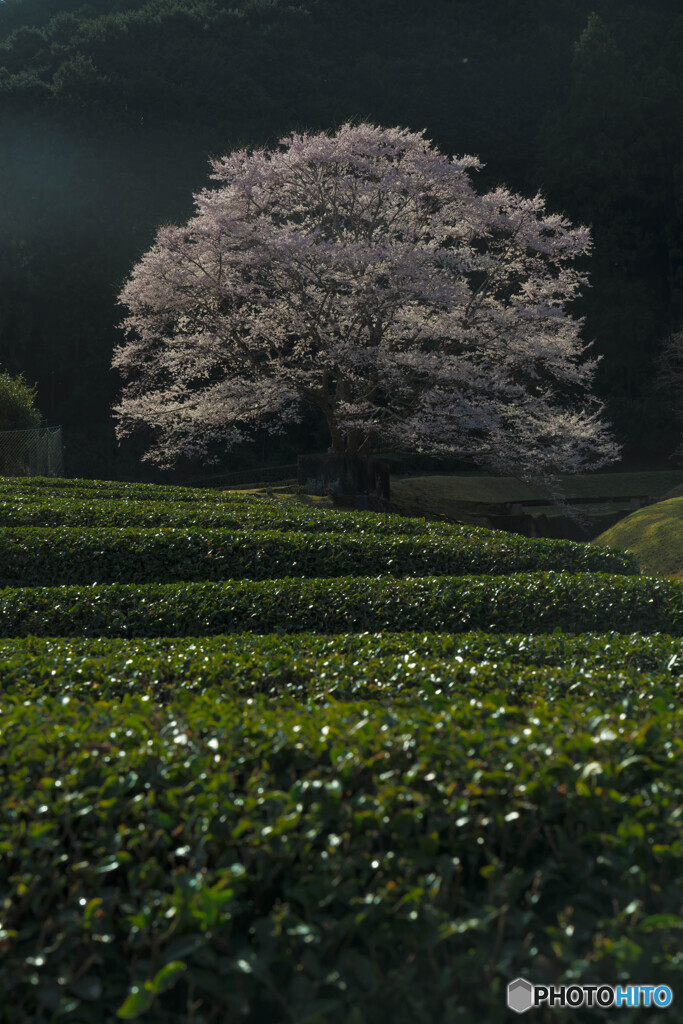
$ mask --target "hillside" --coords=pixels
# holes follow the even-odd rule
[[[630,553],[635,557],[643,573],[683,581],[683,493],[634,512],[592,541],[592,545],[603,545]]]

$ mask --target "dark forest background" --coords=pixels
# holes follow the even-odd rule
[[[421,130],[446,154],[476,154],[487,166],[473,178],[479,191],[502,183],[527,195],[543,190],[549,210],[591,226],[596,247],[588,265],[592,286],[571,310],[587,318],[583,334],[603,356],[595,386],[624,450],[623,468],[665,468],[681,434],[665,395],[653,387],[654,361],[666,336],[683,325],[683,17],[680,0],[304,0],[66,0],[3,0],[0,11],[0,366],[38,383],[38,404],[47,422],[64,426],[68,475],[161,478],[138,461],[140,442],[117,446],[110,411],[121,384],[110,363],[123,311],[115,302],[123,282],[162,222],[184,222],[193,212],[192,193],[210,183],[208,159],[243,145],[273,145],[292,130],[326,131],[351,118]],[[258,436],[256,444],[225,457],[225,469],[288,461],[299,451],[324,450],[328,441],[320,424],[311,419],[285,441]],[[178,471],[188,479],[207,473],[207,467],[186,465]]]

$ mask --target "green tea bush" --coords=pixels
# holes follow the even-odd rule
[[[472,527],[428,522],[424,520],[371,512],[336,512],[273,499],[232,500],[217,498],[189,501],[160,501],[116,498],[42,495],[28,493],[17,497],[0,494],[0,526],[149,527],[221,528],[237,530],[302,530],[314,532],[369,532],[396,535],[459,535],[469,533],[490,535],[493,531]]]
[[[680,750],[683,715],[678,698],[657,695],[646,707],[628,697],[607,709],[594,694],[582,701],[575,694],[518,708],[488,695],[446,706],[385,709],[364,703],[274,708],[262,699],[236,700],[182,696],[167,711],[131,697],[84,708],[72,700],[4,700],[0,749],[0,889],[4,896],[0,985],[6,1024],[64,1019],[87,1024],[138,1018],[160,1024],[236,1020],[391,1024],[410,1021],[508,1021],[503,984],[520,973],[540,984],[568,975],[574,983],[615,984],[627,977],[677,985],[681,918]],[[577,1010],[572,1020],[594,1019]]]
[[[186,501],[229,500],[233,502],[251,502],[260,500],[252,495],[206,488],[134,482],[97,480],[78,478],[33,477],[17,478],[0,476],[0,495],[17,498],[48,496],[91,499],[106,498],[164,501]]]
[[[263,531],[254,532],[196,529],[103,529],[62,527],[58,528],[6,528],[0,532],[0,585],[20,586],[105,582],[173,582],[181,580],[272,579],[288,576],[329,577],[385,574],[395,576],[455,575],[489,573],[501,574],[550,569],[638,574],[633,557],[613,550],[565,541],[535,541],[515,535],[491,532],[484,538],[470,535],[392,536],[377,534],[348,534]]]
[[[453,632],[481,629],[486,631],[543,633],[559,627],[567,632],[607,631],[681,634],[683,626],[683,587],[677,583],[650,578],[588,573],[537,572],[495,576],[427,577],[419,578],[363,577],[328,579],[286,578],[279,580],[159,584],[113,584],[32,588],[5,588],[0,591],[0,636],[168,636],[207,635],[228,632],[322,632],[431,630]]]
[[[4,1024],[89,1024],[137,1019],[155,1024],[504,1024],[506,983],[520,974],[538,983],[677,983],[683,898],[680,862],[683,586],[639,575],[633,557],[608,549],[373,513],[337,512],[249,496],[152,485],[0,479],[0,583],[0,633],[0,1018]],[[637,1024],[642,1010],[621,1009],[622,1024]],[[575,1010],[571,1021],[589,1024],[596,1012]],[[538,1011],[538,1022],[552,1024],[557,1011]]]
[[[608,704],[624,697],[648,702],[660,687],[679,694],[683,669],[683,639],[661,636],[602,634],[499,635],[495,634],[346,634],[331,636],[308,634],[286,636],[239,634],[181,639],[102,639],[30,638],[0,641],[0,691],[33,698],[51,694],[89,700],[148,694],[158,703],[173,703],[178,692],[240,694],[266,693],[278,700],[372,700],[390,705],[403,698],[433,705],[443,696],[447,701],[477,699],[484,693],[499,691],[505,703],[528,702],[561,694],[591,695]]]
[[[369,659],[380,665],[385,657],[401,657],[406,665],[416,660],[435,659],[456,663],[466,660],[482,664],[512,663],[527,666],[567,666],[578,671],[611,671],[622,668],[638,672],[665,671],[673,677],[683,674],[683,639],[663,634],[621,634],[616,632],[571,634],[558,629],[542,634],[400,632],[323,634],[310,633],[261,635],[250,633],[208,636],[145,638],[138,639],[29,637],[0,640],[0,673],[7,677],[42,663],[50,673],[71,673],[82,659],[104,659],[107,672],[120,671],[123,665],[134,675],[139,663],[148,659],[169,665],[184,665],[189,673],[217,658],[244,659],[265,659],[267,664],[310,655],[324,667],[338,657],[362,674]]]

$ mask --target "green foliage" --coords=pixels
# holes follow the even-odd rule
[[[19,431],[30,430],[40,425],[41,413],[35,408],[36,388],[28,386],[21,375],[15,377],[6,372],[1,372],[0,378],[0,473],[12,476],[22,476],[28,472],[30,444],[29,436]],[[12,433],[5,434],[4,430]]]
[[[520,974],[538,983],[615,983],[654,977],[675,987],[681,919],[680,779],[683,586],[637,575],[632,558],[604,549],[368,513],[339,513],[239,495],[88,481],[0,480],[3,522],[57,521],[58,526],[0,526],[0,564],[6,580],[57,579],[62,586],[0,589],[0,867],[3,1024],[85,1024],[134,1019],[162,1024],[278,1021],[305,1024],[505,1023],[505,984]],[[156,577],[148,584],[103,583],[107,573]],[[165,573],[198,574],[203,582],[161,583]],[[625,1024],[636,1024],[635,1011],[622,1010]],[[79,575],[92,585],[63,585]]]
[[[491,532],[487,538],[464,535],[411,536],[351,533],[210,530],[196,527],[182,529],[42,528],[5,528],[0,535],[0,586],[32,586],[79,583],[209,581],[233,579],[267,580],[285,577],[394,576],[444,576],[491,573],[500,574],[555,569],[573,572],[608,572],[635,575],[639,572],[632,557],[604,547],[591,547],[566,541],[533,541],[518,535]]]
[[[493,576],[444,576],[398,579],[390,577],[343,577],[332,579],[231,580],[219,583],[115,584],[80,586],[3,588],[0,592],[0,636],[189,636],[236,632],[319,632],[431,630],[453,632],[481,629],[486,631],[543,633],[558,628],[572,633],[589,631],[662,632],[678,637],[683,632],[683,588],[680,584],[651,578],[590,573],[538,572]]]
[[[29,386],[25,381],[22,375],[13,376],[6,372],[0,372],[0,431],[30,429],[38,426],[41,421],[41,414],[35,407],[35,401],[37,388]]]
[[[49,695],[95,701],[145,694],[157,703],[173,704],[179,693],[213,693],[225,696],[267,694],[277,702],[314,700],[317,707],[324,701],[370,700],[389,706],[400,700],[440,705],[441,694],[446,702],[478,700],[482,694],[504,690],[506,703],[531,703],[540,697],[548,701],[559,695],[591,696],[611,703],[625,696],[646,706],[657,686],[679,692],[683,670],[683,640],[670,637],[595,633],[575,635],[560,632],[549,634],[423,633],[256,635],[251,633],[174,639],[93,639],[37,638],[0,640],[0,691],[33,700]]]
[[[461,702],[385,709],[369,703],[273,708],[262,698],[179,697],[172,708],[160,709],[137,697],[91,705],[45,697],[31,702],[5,697],[0,745],[0,887],[6,895],[0,977],[7,1024],[63,1018],[90,1024],[118,1018],[184,1024],[194,1004],[195,1019],[283,1020],[320,1022],[507,1021],[503,985],[520,971],[539,984],[567,975],[576,983],[610,983],[657,974],[657,981],[676,985],[681,901],[678,747],[683,719],[679,698],[659,688],[609,703],[593,693],[537,700],[532,708],[509,704],[504,691]]]
[[[29,478],[0,479],[0,495],[18,502],[34,500],[40,495],[48,495],[52,498],[71,498],[95,500],[99,498],[165,501],[227,501],[231,503],[254,502],[254,496],[237,491],[219,491],[208,488],[152,484],[139,482],[76,478],[72,477],[45,477],[33,476]]]
[[[164,501],[153,500],[149,495],[132,492],[129,499],[124,491],[112,499],[94,496],[92,491],[83,495],[54,493],[37,489],[24,493],[3,491],[0,484],[0,524],[7,526],[68,526],[91,527],[102,526],[121,527],[216,528],[239,530],[304,530],[308,532],[365,532],[394,535],[464,535],[475,528],[427,522],[422,518],[411,519],[377,513],[338,512],[277,500],[240,497],[233,501],[231,496],[222,500],[213,496],[190,496]],[[490,535],[490,530],[477,530],[480,535]]]

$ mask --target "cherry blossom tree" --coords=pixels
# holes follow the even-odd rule
[[[126,381],[115,414],[119,439],[140,426],[151,428],[155,439],[144,457],[168,467],[182,454],[206,458],[217,441],[228,448],[245,439],[257,425],[278,433],[300,420],[305,404],[316,406],[326,418],[334,453],[369,453],[376,449],[464,456],[497,471],[538,479],[552,472],[576,473],[614,461],[620,453],[601,417],[604,407],[588,392],[598,359],[581,360],[589,346],[579,339],[582,322],[564,309],[588,278],[572,264],[591,249],[590,232],[546,211],[542,195],[524,199],[503,187],[477,194],[468,175],[484,166],[475,156],[445,157],[420,132],[347,122],[334,134],[291,134],[273,151],[241,149],[211,163],[217,187],[195,194],[196,213],[185,226],[161,226],[154,244],[135,267],[119,298],[128,313],[122,324],[127,338],[112,359]]]

